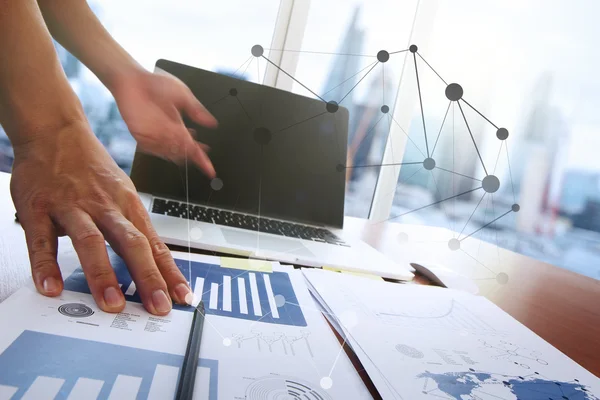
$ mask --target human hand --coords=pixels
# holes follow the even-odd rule
[[[206,153],[208,147],[196,141],[183,123],[182,114],[186,115],[197,124],[211,128],[217,126],[217,121],[195,97],[187,86],[174,76],[164,73],[151,73],[146,71],[138,70],[134,74],[123,75],[118,83],[114,84],[111,89],[123,118],[139,146],[140,150],[180,164],[186,161],[186,157],[193,162],[210,178],[215,177],[215,169]]]
[[[15,159],[11,181],[11,193],[20,221],[25,232],[34,282],[38,292],[48,296],[58,296],[63,288],[63,281],[57,261],[58,237],[66,234],[71,238],[95,301],[103,311],[118,312],[124,308],[125,300],[110,264],[105,244],[105,238],[125,261],[146,309],[153,314],[163,315],[169,313],[172,306],[171,299],[183,304],[190,301],[191,291],[185,279],[175,264],[168,249],[156,233],[129,177],[117,166],[91,131],[87,123],[83,119],[14,146]]]

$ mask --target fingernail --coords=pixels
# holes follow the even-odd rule
[[[152,295],[152,301],[154,306],[157,312],[164,313],[170,312],[172,306],[171,302],[163,290],[155,290]]]
[[[191,304],[191,301],[187,301],[193,299],[193,294],[192,296],[191,291],[187,285],[183,283],[179,283],[181,284],[176,285],[174,291],[176,295],[180,302],[184,302],[187,304]]]
[[[58,282],[55,278],[51,277],[47,277],[43,282],[43,288],[46,293],[52,293],[56,292],[60,290],[60,286]]]
[[[118,292],[116,288],[112,287],[109,287],[105,289],[104,294],[104,299],[107,305],[111,307],[120,307],[123,303],[123,299]]]

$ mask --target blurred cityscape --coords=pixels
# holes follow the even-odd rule
[[[396,222],[423,224],[445,227],[466,235],[476,231],[510,208],[513,203],[520,203],[521,211],[502,218],[480,230],[473,236],[514,251],[600,280],[600,171],[566,169],[562,161],[565,147],[560,145],[571,135],[568,120],[550,101],[554,77],[549,73],[540,75],[529,99],[529,107],[523,114],[519,132],[510,136],[510,166],[505,156],[506,148],[501,148],[494,169],[503,182],[499,191],[482,201],[481,194],[465,195],[399,218]],[[85,67],[57,43],[56,48],[68,79],[80,99],[95,133],[121,168],[129,173],[136,144],[120,116],[115,100],[101,84],[88,73],[84,73]],[[390,73],[381,86],[382,76],[374,74],[360,84],[368,89],[359,97],[352,93],[343,104],[350,109],[348,165],[380,165],[390,129],[388,118],[381,119],[380,103],[370,100],[381,99],[381,90],[391,92],[393,88],[385,83],[394,81]],[[475,187],[473,180],[437,168],[430,172],[417,165],[406,165],[401,168],[391,215],[399,215]],[[440,136],[436,159],[437,164],[466,176],[481,177],[479,160],[473,151],[473,143],[462,126],[454,132],[444,131]],[[350,168],[347,178],[346,215],[368,218],[380,167],[367,168]],[[346,80],[346,85],[353,86],[360,77],[348,78],[361,68],[355,61],[333,61],[327,72],[326,88],[331,88]],[[339,48],[338,53],[362,53],[364,32],[356,25],[358,10],[349,24]],[[10,172],[13,161],[13,152],[8,138],[0,126],[0,170]],[[493,141],[500,145],[494,134],[483,134],[485,121],[473,120],[471,129],[480,148]],[[407,135],[412,138],[422,138],[421,114],[414,114]],[[408,145],[401,161],[423,161],[416,146]],[[426,116],[425,125],[435,127],[442,123],[442,116]],[[344,95],[343,85],[326,93],[336,100]]]

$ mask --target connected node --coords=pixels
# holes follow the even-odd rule
[[[236,88],[232,88],[229,90],[229,94],[232,96],[237,96],[238,92]]]
[[[453,238],[449,240],[448,245],[449,249],[453,251],[460,249],[460,242],[458,239],[454,238]]]
[[[380,50],[377,54],[377,58],[379,62],[384,63],[388,61],[390,56],[388,52],[384,50]]]
[[[218,191],[222,189],[223,187],[223,181],[219,178],[214,178],[213,180],[212,178],[210,185],[213,190]]]
[[[408,242],[409,241],[409,237],[407,233],[403,232],[400,232],[397,238],[399,243],[403,244]]]
[[[459,84],[455,83],[452,83],[446,86],[445,93],[446,97],[451,101],[457,101],[461,99],[464,93],[463,89]]]
[[[483,179],[482,184],[482,186],[485,192],[490,193],[494,193],[498,190],[500,186],[500,182],[498,178],[496,176],[492,175],[488,175]]]
[[[280,294],[274,296],[275,303],[278,308],[280,308],[284,306],[286,302],[286,300],[284,296]]]
[[[263,127],[259,127],[254,130],[254,138],[257,143],[261,145],[265,145],[269,143],[272,137],[271,133],[267,128]]]
[[[435,160],[434,159],[429,157],[430,158],[426,158],[423,162],[423,167],[427,170],[432,170],[435,168],[436,164]]]
[[[223,341],[223,345],[227,347],[231,346],[232,342],[230,338],[224,338]]]
[[[320,381],[320,387],[326,390],[330,389],[333,385],[333,383],[332,379],[328,376],[325,377],[323,377]]]
[[[381,112],[385,114],[389,112],[389,106],[385,105],[384,105],[382,106],[381,107]]]
[[[498,283],[503,285],[507,283],[509,279],[509,276],[505,273],[500,273],[496,275],[496,280]]]
[[[326,110],[330,113],[334,113],[338,111],[339,107],[338,103],[335,101],[330,101],[326,103]]]
[[[410,46],[409,49],[410,52],[415,53],[418,51],[418,47],[417,46],[413,44],[413,45]]]
[[[336,170],[339,172],[341,172],[345,170],[345,166],[341,164],[339,164],[336,166]]]
[[[497,138],[500,140],[504,140],[508,138],[509,134],[508,130],[505,128],[499,128],[496,133]]]
[[[252,47],[251,52],[253,56],[258,57],[262,56],[264,52],[264,50],[262,46],[257,44]]]
[[[514,212],[519,212],[520,210],[520,205],[515,203],[511,206],[511,210]]]

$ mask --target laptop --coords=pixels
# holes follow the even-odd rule
[[[346,108],[267,86],[165,60],[158,60],[155,69],[172,74],[184,82],[220,123],[216,129],[204,128],[184,119],[186,126],[194,131],[196,139],[210,147],[209,155],[217,173],[217,178],[210,180],[194,164],[179,166],[157,157],[136,151],[131,172],[131,177],[159,235],[166,243],[305,266],[319,267],[326,266],[349,271],[374,274],[391,279],[410,280],[413,276],[407,266],[398,265],[362,241],[352,238],[343,230],[348,122],[349,114]]]

